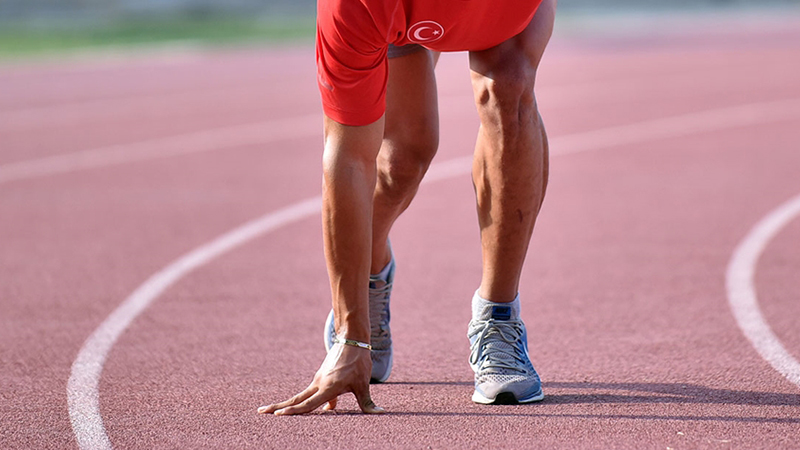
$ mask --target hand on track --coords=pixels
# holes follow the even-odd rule
[[[370,396],[369,387],[369,380],[371,372],[371,360],[369,350],[341,344],[336,344],[331,348],[311,384],[304,390],[286,401],[260,407],[257,411],[262,414],[291,415],[308,413],[326,403],[324,410],[333,410],[336,405],[338,396],[351,391],[355,396],[361,409],[365,413],[384,413],[383,409],[375,405]]]

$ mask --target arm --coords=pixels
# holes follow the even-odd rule
[[[325,116],[325,138],[322,217],[325,253],[331,287],[337,334],[343,338],[369,343],[370,329],[368,310],[368,283],[371,257],[372,199],[376,181],[376,160],[383,134],[384,118],[365,126],[344,126]],[[327,402],[326,409],[334,409],[338,395],[353,391],[364,413],[384,412],[372,402],[369,392],[371,361],[369,350],[337,343],[328,353],[312,382],[305,390],[286,401],[259,408],[259,413],[292,414],[308,413]]]

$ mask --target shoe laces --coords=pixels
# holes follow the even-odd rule
[[[389,333],[390,310],[388,306],[393,283],[374,278],[370,280],[369,299],[369,314],[371,330],[371,338],[377,337],[384,338],[388,337]]]
[[[472,321],[471,326],[473,334],[479,334],[471,346],[470,363],[478,368],[481,373],[491,373],[502,374],[526,372],[527,362],[522,343],[522,338],[524,331],[524,323],[520,320],[508,320],[498,321],[494,319]]]

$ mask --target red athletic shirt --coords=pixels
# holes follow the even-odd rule
[[[385,96],[388,71],[387,58],[388,44],[401,45],[416,43],[437,51],[483,50],[494,46],[521,32],[531,20],[542,0],[318,0],[317,37],[316,46],[318,79],[325,115],[344,125],[367,125],[379,119],[385,111]]]

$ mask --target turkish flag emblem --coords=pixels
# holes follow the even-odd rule
[[[444,34],[444,28],[439,23],[432,21],[421,21],[413,25],[408,29],[407,36],[410,41],[421,44],[428,43],[441,39]]]

